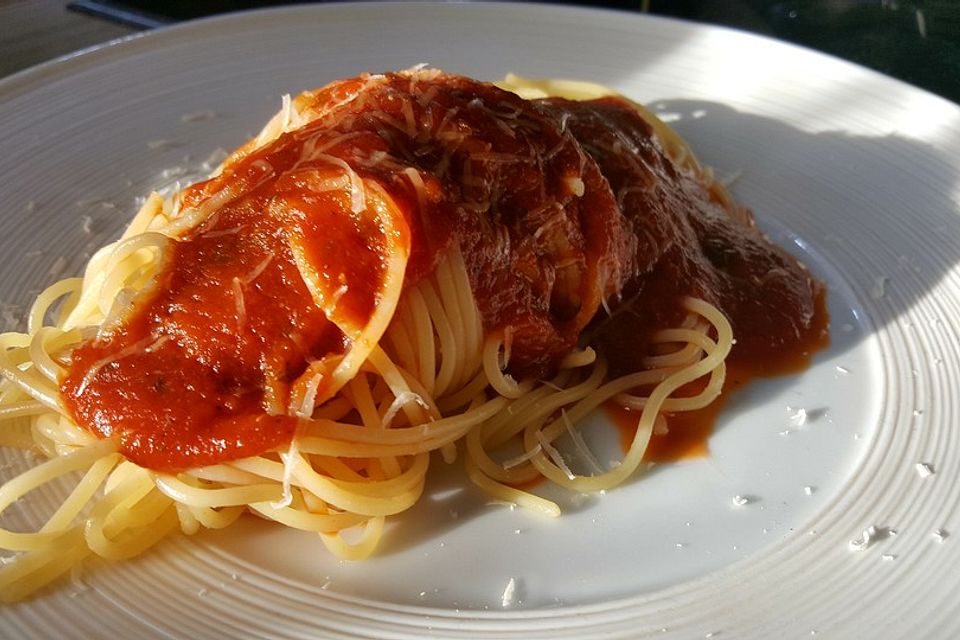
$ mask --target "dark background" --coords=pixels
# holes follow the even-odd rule
[[[830,53],[864,65],[931,91],[956,102],[960,102],[960,0],[558,0],[555,4],[582,5],[656,14],[737,28],[774,37]],[[113,0],[77,0],[69,4],[69,8],[148,28],[224,12],[297,3],[274,0],[207,0],[203,1]]]

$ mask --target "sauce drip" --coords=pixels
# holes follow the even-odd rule
[[[821,290],[816,299],[815,324],[807,335],[807,341],[796,342],[790,349],[783,351],[777,359],[760,358],[757,352],[735,347],[726,361],[727,371],[721,395],[706,407],[695,411],[664,413],[667,429],[665,433],[653,433],[644,456],[646,462],[669,462],[706,456],[708,452],[708,440],[714,431],[718,416],[735,393],[753,380],[802,372],[808,367],[813,354],[829,345],[825,292]],[[628,450],[636,432],[641,411],[629,410],[609,400],[603,407],[606,415],[617,429],[622,450]]]

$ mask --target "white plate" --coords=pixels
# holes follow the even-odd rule
[[[335,562],[312,536],[249,520],[225,532],[171,540],[141,559],[122,565],[91,564],[80,583],[66,583],[30,602],[0,609],[1,637],[161,637],[217,638],[226,636],[419,638],[423,636],[737,638],[957,637],[960,628],[960,535],[939,542],[934,530],[959,534],[960,314],[960,109],[951,103],[843,61],[740,32],[612,12],[521,5],[336,4],[230,16],[162,30],[29,70],[0,83],[0,193],[3,219],[1,301],[20,306],[55,276],[79,272],[90,250],[117,234],[134,209],[134,198],[183,169],[196,169],[213,148],[236,146],[279,106],[279,97],[364,71],[403,68],[420,62],[490,80],[507,73],[593,79],[655,106],[721,174],[743,172],[733,190],[753,208],[764,228],[829,283],[834,343],[805,374],[756,384],[730,401],[704,459],[664,466],[603,496],[561,498],[567,513],[555,522],[487,503],[456,470],[436,465],[428,494],[412,512],[395,519],[380,554],[363,564]],[[58,495],[53,488],[29,498],[4,516],[3,526],[35,526]],[[867,550],[853,551],[848,544],[873,524],[886,534]],[[3,478],[26,466],[23,455],[4,451]],[[504,590],[512,577],[516,596],[504,606]],[[915,467],[923,461],[936,472],[924,479]],[[735,495],[751,497],[742,508],[731,504]]]

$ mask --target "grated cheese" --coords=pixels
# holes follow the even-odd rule
[[[52,277],[56,277],[63,272],[66,267],[67,263],[66,259],[62,256],[59,256],[50,268],[48,274]]]
[[[509,470],[518,466],[530,460],[542,451],[542,447],[539,443],[536,447],[520,455],[505,461],[501,465],[504,470]]]
[[[871,298],[875,300],[882,300],[886,295],[886,290],[887,284],[890,280],[890,278],[886,276],[877,276],[875,280],[870,292]]]
[[[243,284],[249,285],[259,277],[271,262],[276,255],[271,251],[264,260],[260,263],[249,273],[243,278]]]
[[[316,160],[321,160],[337,166],[343,169],[346,173],[350,181],[351,187],[351,211],[354,213],[361,213],[367,209],[366,204],[364,187],[361,179],[351,166],[343,160],[334,156],[322,153],[318,153],[315,157]]]
[[[580,177],[569,177],[565,179],[566,185],[575,196],[582,197],[585,192],[585,185],[583,181]]]
[[[509,366],[512,353],[512,348],[515,331],[515,329],[512,325],[508,325],[503,330],[503,343],[502,364],[501,369],[504,369]]]
[[[613,313],[605,296],[604,298],[601,298],[601,305],[608,316],[609,317],[613,317]]]
[[[216,113],[211,110],[205,110],[188,113],[181,116],[181,121],[184,123],[193,123],[210,120],[216,118]],[[289,96],[287,96],[288,100]]]
[[[743,170],[736,170],[730,174],[716,180],[725,188],[729,188],[741,178],[743,174]]]
[[[339,302],[342,298],[349,290],[348,284],[343,284],[335,290],[330,297],[329,308],[325,311],[329,314],[335,311]]]
[[[503,608],[507,608],[513,606],[516,593],[516,579],[511,577],[508,582],[502,594],[501,603]]]
[[[854,551],[861,551],[867,549],[884,536],[885,532],[873,525],[872,525],[862,531],[860,538],[850,541],[848,547]]]
[[[237,326],[238,332],[242,333],[244,331],[246,324],[246,313],[245,302],[242,285],[240,279],[235,276],[232,280],[232,289],[233,291],[236,310]]]
[[[390,427],[393,420],[402,408],[411,401],[415,402],[420,406],[429,412],[430,408],[421,396],[411,391],[404,391],[397,395],[385,413],[381,421],[381,427],[385,429]]]
[[[292,504],[293,498],[291,486],[297,459],[299,456],[299,449],[296,435],[291,440],[290,445],[287,451],[280,454],[283,464],[282,487],[282,495],[281,500],[270,503],[271,508],[278,510],[286,508]]]
[[[416,193],[419,210],[424,213],[426,207],[427,199],[426,187],[420,174],[414,167],[408,167],[403,170],[404,175],[408,178]]]
[[[439,86],[435,84],[431,84],[427,91],[420,95],[418,99],[420,106],[426,108],[433,100],[439,90]]]
[[[218,168],[227,158],[229,154],[222,148],[216,148],[201,164],[201,168],[206,171],[211,172]]]
[[[562,387],[556,384],[551,381],[545,380],[540,380],[539,383],[547,387],[559,392],[564,390]],[[508,409],[509,412],[512,408],[512,404]]]
[[[93,364],[83,377],[77,391],[77,395],[82,394],[103,367],[107,366],[122,359],[141,352],[151,353],[164,343],[170,339],[168,335],[157,338],[149,336],[134,343],[119,351],[116,355],[99,360]]]
[[[243,225],[235,227],[207,232],[202,234],[202,237],[207,238],[215,238],[229,235],[233,235],[239,233],[243,229]]]
[[[565,410],[561,408],[561,418],[567,431],[574,443],[577,449],[584,458],[595,473],[602,475],[603,471],[599,463],[586,444],[579,430],[575,429]]]
[[[536,435],[540,445],[554,464],[571,480],[576,479],[576,475],[570,470],[559,451],[549,443],[541,431],[537,430]]]
[[[417,127],[412,105],[409,99],[408,100],[405,96],[402,101],[401,110],[405,119],[407,135],[412,139],[417,138]]]
[[[793,413],[788,417],[788,421],[795,427],[800,427],[804,425],[807,421],[807,413],[805,409],[799,408]],[[787,411],[792,410],[788,406]]]
[[[294,412],[296,416],[306,419],[312,418],[317,393],[320,385],[324,377],[323,373],[316,373],[310,380],[306,386],[300,407]]]
[[[507,164],[520,163],[532,163],[536,160],[529,156],[520,155],[500,152],[494,152],[486,151],[471,154],[469,159],[483,162]]]

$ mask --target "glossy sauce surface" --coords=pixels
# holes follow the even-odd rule
[[[527,101],[487,84],[427,71],[364,77],[335,83],[294,100],[306,124],[262,146],[247,144],[228,159],[221,175],[187,189],[182,202],[187,209],[218,199],[225,202],[201,225],[174,241],[154,287],[140,297],[121,325],[76,349],[62,385],[63,398],[79,424],[104,437],[119,437],[123,454],[144,467],[171,471],[250,456],[288,443],[297,423],[293,392],[312,363],[341,356],[362,331],[384,294],[386,254],[396,228],[410,229],[404,287],[430,273],[452,242],[459,244],[486,331],[512,331],[511,374],[542,376],[579,342],[594,344],[618,373],[638,369],[651,331],[680,321],[682,296],[695,295],[714,303],[730,316],[738,342],[732,357],[761,361],[825,335],[825,317],[814,308],[819,286],[797,263],[754,230],[749,213],[712,191],[708,181],[674,165],[628,102],[611,98],[591,102]]]
[[[516,372],[543,372],[573,347],[601,298],[596,269],[612,261],[610,242],[620,236],[617,213],[598,171],[552,120],[515,95],[463,78],[392,74],[339,82],[296,99],[311,121],[259,148],[249,143],[227,159],[221,175],[189,188],[183,196],[183,208],[197,208],[216,198],[227,201],[198,228],[173,241],[155,287],[140,297],[121,325],[76,349],[62,385],[63,397],[78,423],[104,437],[118,437],[125,456],[150,469],[172,471],[255,455],[288,443],[296,426],[294,388],[302,385],[309,363],[344,354],[377,306],[382,294],[388,227],[401,226],[410,230],[406,285],[431,272],[454,237],[462,250],[486,330],[513,329],[513,367]],[[590,192],[579,196],[569,180],[581,176],[582,167]],[[357,183],[362,183],[365,210],[356,208]],[[403,224],[385,225],[383,216],[400,216]]]

